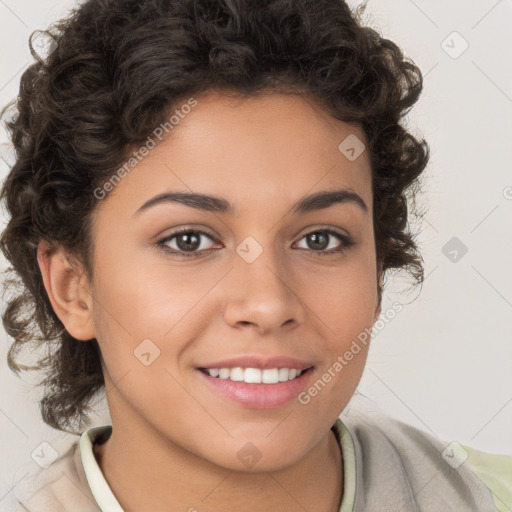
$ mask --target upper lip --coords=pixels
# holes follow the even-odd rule
[[[248,368],[268,369],[275,368],[287,368],[301,370],[307,369],[313,366],[312,363],[285,356],[276,356],[272,357],[258,356],[241,356],[219,361],[200,366],[199,368],[207,369],[216,368],[233,368],[237,367]]]

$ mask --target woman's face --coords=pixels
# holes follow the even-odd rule
[[[149,434],[223,467],[248,471],[245,455],[257,459],[256,470],[278,469],[297,461],[323,439],[355,391],[364,367],[368,345],[358,341],[358,335],[371,327],[378,315],[377,273],[372,218],[371,170],[367,153],[353,143],[365,140],[361,130],[331,117],[307,97],[273,94],[238,101],[211,92],[197,98],[197,103],[172,131],[99,202],[92,233],[94,239],[93,324],[102,353],[108,400],[114,428],[133,438]],[[246,383],[209,376],[201,369],[220,367],[243,367],[229,374],[236,378],[291,378],[283,368],[304,368],[300,378],[284,383]],[[142,207],[158,195],[178,193],[208,195],[216,200],[195,199],[186,204],[165,199]],[[343,201],[304,201],[309,196],[337,190],[358,195]],[[232,362],[238,357],[255,359]],[[172,236],[184,228],[188,233]]]

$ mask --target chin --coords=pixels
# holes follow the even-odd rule
[[[281,444],[278,450],[265,440],[260,443],[248,441],[237,441],[231,440],[230,444],[236,447],[230,446],[232,451],[226,456],[227,449],[223,449],[223,455],[217,453],[212,456],[212,451],[208,451],[207,458],[211,463],[231,471],[247,473],[254,473],[276,471],[283,469],[292,465],[308,452],[301,452],[297,446],[289,446]]]

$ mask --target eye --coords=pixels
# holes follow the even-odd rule
[[[158,241],[157,244],[160,247],[166,252],[173,254],[182,255],[186,257],[195,257],[199,256],[204,252],[210,250],[202,244],[201,238],[205,237],[215,242],[218,242],[213,236],[203,231],[185,228],[171,234],[168,236]],[[169,246],[173,243],[175,238],[176,248],[170,248]]]
[[[203,237],[215,243],[221,243],[214,236],[204,231],[188,228],[184,228],[170,234],[157,242],[157,246],[167,253],[186,257],[199,257],[206,252],[214,249],[205,247],[201,240]],[[306,240],[306,244],[310,246],[305,248],[308,252],[323,256],[328,256],[334,254],[340,254],[356,243],[350,237],[332,229],[326,228],[312,231],[303,236],[300,240]],[[332,241],[339,240],[338,246],[332,247]]]
[[[340,233],[335,230],[326,228],[327,229],[320,229],[310,232],[300,239],[302,240],[306,240],[306,244],[310,246],[305,248],[310,252],[316,253],[320,256],[327,256],[336,253],[340,254],[356,243],[351,238],[346,235]],[[333,239],[338,239],[340,242],[337,247],[335,243],[333,249],[332,245]],[[331,250],[327,251],[328,250],[330,246]]]

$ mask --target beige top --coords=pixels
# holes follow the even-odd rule
[[[332,428],[342,449],[344,477],[344,489],[340,512],[390,512],[398,510],[405,512],[438,512],[458,510],[485,512],[512,512],[512,456],[488,454],[457,443],[445,443],[429,434],[388,416],[372,414],[371,418],[358,413],[337,419]],[[68,450],[49,467],[23,480],[12,492],[13,506],[5,510],[2,500],[0,508],[9,512],[124,512],[104,477],[94,455],[93,444],[107,440],[113,430],[111,424],[88,428]]]

